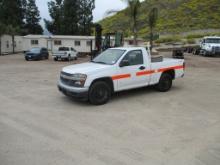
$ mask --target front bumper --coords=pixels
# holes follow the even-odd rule
[[[220,55],[220,50],[203,50],[202,53],[202,55],[211,56],[213,56]]]
[[[25,58],[31,60],[36,60],[40,59],[40,55],[25,55]]]
[[[60,81],[58,83],[58,87],[59,91],[61,91],[64,95],[78,99],[83,100],[88,100],[88,93],[89,89],[85,87],[83,88],[71,87],[64,84]]]
[[[68,58],[68,55],[58,55],[54,54],[56,55],[52,55],[53,58],[64,59]]]

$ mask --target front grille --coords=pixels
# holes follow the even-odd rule
[[[70,86],[75,86],[75,82],[77,81],[73,80],[70,79],[72,75],[72,74],[67,73],[63,72],[61,72],[60,79],[63,84]],[[70,78],[68,78],[69,76]]]
[[[220,52],[220,47],[214,47],[211,49],[215,52]]]

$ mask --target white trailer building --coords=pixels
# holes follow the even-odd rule
[[[2,35],[0,39],[1,41],[1,54],[8,54],[13,52],[13,47],[12,36],[8,35]],[[14,51],[17,52],[22,52],[23,50],[23,37],[19,36],[15,36],[14,39]]]
[[[90,53],[91,51],[91,41],[92,43],[92,50],[95,50],[95,36],[74,36],[54,35],[49,36],[45,35],[29,35],[25,36],[15,36],[15,52],[24,52],[30,50],[31,48],[38,47],[43,47],[48,48],[49,51],[55,51],[60,47],[72,47],[76,50],[81,53]],[[12,37],[8,35],[3,35],[1,38],[1,48],[2,54],[13,53]],[[124,41],[124,46],[128,46],[133,45],[133,39],[131,38],[125,38]],[[138,39],[138,45],[143,45],[144,41],[142,39]],[[112,38],[112,42],[111,40],[112,45],[114,45],[114,38]]]
[[[52,36],[38,35],[28,35],[23,37],[23,50],[26,51],[34,47],[45,47],[52,51],[56,50],[60,47],[66,46],[67,47],[72,47],[76,50],[81,53],[87,53],[91,52],[91,41],[93,44],[93,50],[95,47],[95,37],[93,36],[70,36],[56,35]]]

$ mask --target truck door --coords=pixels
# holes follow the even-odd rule
[[[128,52],[121,61],[119,66],[118,71],[119,78],[121,74],[121,79],[119,79],[118,80],[118,90],[121,90],[134,88],[138,87],[145,86],[148,84],[150,75],[149,77],[143,74],[140,74],[146,72],[147,66],[145,65],[145,61],[143,55],[142,50],[135,50]]]

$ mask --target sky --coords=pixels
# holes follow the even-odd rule
[[[94,20],[92,21],[96,22],[106,17],[106,12],[113,9],[116,10],[120,10],[125,8],[126,7],[126,3],[125,3],[120,0],[95,0],[95,3],[96,7],[93,12]],[[44,24],[43,21],[44,17],[46,19],[50,19],[50,17],[48,11],[48,7],[47,2],[51,0],[36,0],[36,3],[40,12],[42,20],[41,21],[42,26]]]

